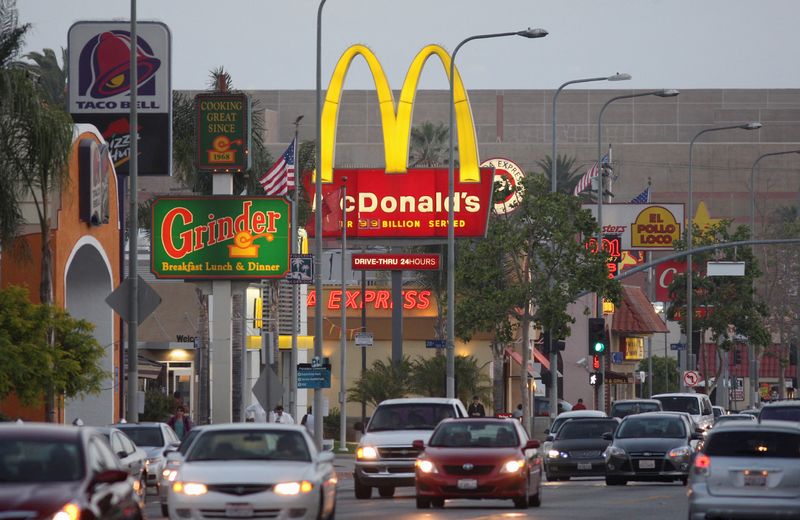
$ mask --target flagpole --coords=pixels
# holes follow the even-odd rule
[[[297,409],[297,379],[298,345],[298,334],[299,314],[300,310],[298,305],[299,297],[299,287],[297,283],[292,283],[292,330],[289,379],[289,404],[290,410],[294,417],[298,417],[300,412]],[[298,139],[299,129],[299,125],[304,116],[300,115],[296,119],[294,123],[295,127],[294,140],[294,187],[291,222],[292,226],[292,246],[291,250],[297,252],[302,252],[301,248],[298,242],[298,215],[299,193],[299,178],[300,172],[298,159],[299,155]]]

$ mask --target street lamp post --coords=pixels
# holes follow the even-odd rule
[[[751,239],[755,238],[755,175],[758,164],[763,158],[774,156],[792,154],[800,154],[800,150],[791,150],[789,151],[775,152],[763,154],[756,159],[751,167],[750,184],[750,227]],[[749,373],[751,383],[750,400],[754,409],[759,402],[758,395],[759,376],[758,371],[758,361],[756,354],[755,346],[752,342],[748,341]]]
[[[342,302],[341,306],[340,357],[341,364],[340,371],[340,394],[339,398],[340,406],[340,442],[339,451],[347,451],[346,442],[346,428],[347,416],[346,409],[347,403],[346,390],[346,367],[347,363],[346,350],[347,341],[346,314],[346,306],[345,302],[346,294],[346,282],[345,275],[346,259],[347,237],[347,177],[343,175],[341,188],[342,206],[341,258],[341,286]]]
[[[448,398],[455,398],[454,349],[455,321],[454,317],[455,309],[454,296],[455,290],[454,267],[455,263],[454,214],[454,86],[455,61],[457,53],[462,46],[471,40],[495,38],[510,36],[522,36],[528,38],[539,38],[547,36],[548,32],[543,29],[528,29],[521,31],[517,31],[476,35],[464,39],[456,46],[450,58],[449,77],[449,141],[448,186],[447,283],[447,334],[446,357],[446,394]]]
[[[696,140],[705,133],[734,129],[755,130],[761,128],[761,123],[757,122],[746,123],[707,128],[697,132],[690,142],[689,151],[688,182],[688,203],[686,209],[688,213],[686,219],[686,248],[689,253],[687,256],[686,275],[686,315],[685,319],[686,327],[686,350],[683,356],[689,356],[693,350],[693,269],[691,253],[693,242],[693,147]],[[683,381],[681,377],[681,390],[685,390]]]
[[[598,145],[597,150],[598,186],[597,209],[597,220],[599,227],[597,239],[597,252],[602,255],[603,247],[603,220],[602,215],[605,181],[602,160],[602,116],[607,107],[612,103],[619,100],[650,96],[665,97],[674,97],[679,95],[679,91],[674,89],[660,89],[656,90],[616,96],[610,99],[604,104],[599,112],[598,119]],[[606,410],[604,389],[605,385],[605,360],[606,353],[604,353],[600,365],[601,380],[597,388],[599,393],[600,407],[602,411]],[[596,317],[603,318],[602,299],[601,295],[597,295],[596,302]],[[552,411],[552,403],[551,406],[551,415],[555,415]]]
[[[322,215],[321,208],[322,204],[321,159],[321,114],[322,110],[321,89],[321,29],[322,11],[326,0],[321,0],[318,7],[317,20],[316,65],[316,132],[315,155],[315,244],[314,265],[315,287],[316,294],[315,315],[314,354],[315,358],[321,359],[322,353],[323,328],[322,323],[323,318],[321,265],[323,252],[322,229]],[[317,448],[321,451],[323,438],[322,393],[321,388],[314,388],[314,395],[312,412],[315,418],[314,423],[314,436]]]

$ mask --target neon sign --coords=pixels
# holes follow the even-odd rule
[[[365,291],[363,300],[360,290],[346,290],[344,302],[346,309],[361,309],[364,304],[374,309],[392,309],[391,291],[387,289],[370,290],[370,289]],[[423,310],[431,307],[431,290],[411,290],[403,290],[403,309],[409,310],[414,309]],[[342,290],[332,290],[327,293],[326,309],[335,310],[341,309],[342,301]],[[307,306],[312,307],[316,305],[316,290],[309,290],[307,298]]]

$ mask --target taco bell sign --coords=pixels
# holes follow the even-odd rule
[[[137,68],[137,110],[139,114],[139,173],[143,175],[169,175],[171,170],[171,35],[167,25],[155,22],[137,22],[137,41],[132,43],[129,22],[77,22],[71,26],[68,33],[69,81],[68,87],[69,109],[75,122],[94,124],[108,143],[110,155],[118,173],[127,174],[130,149],[129,137],[130,127],[129,121],[131,85],[130,80],[131,49],[135,47]]]

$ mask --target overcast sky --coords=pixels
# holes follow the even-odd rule
[[[323,89],[340,54],[349,44],[362,43],[371,47],[383,64],[392,87],[398,90],[412,57],[426,43],[438,43],[451,50],[463,39],[471,35],[542,27],[551,33],[545,39],[529,40],[515,37],[471,42],[460,50],[456,62],[468,89],[553,89],[566,80],[626,72],[634,78],[623,85],[632,88],[800,88],[800,69],[798,65],[800,0],[328,0],[323,10]],[[138,19],[163,21],[172,29],[172,76],[174,89],[205,89],[209,70],[224,65],[239,89],[313,89],[315,85],[316,14],[319,0],[138,0]],[[26,40],[26,51],[66,47],[68,27],[78,20],[130,19],[130,0],[17,0],[20,22],[34,25]],[[345,88],[371,88],[372,84],[362,60],[357,61]],[[423,75],[421,88],[447,88],[441,68],[429,67]],[[622,87],[620,83],[595,83],[594,87]]]

